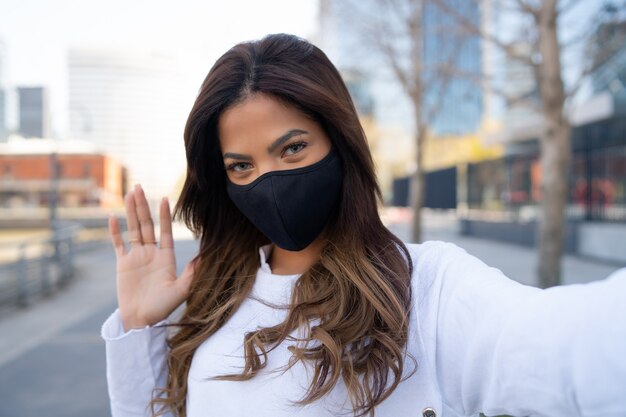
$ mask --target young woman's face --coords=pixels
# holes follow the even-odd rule
[[[218,123],[218,133],[223,160],[228,178],[234,183],[241,185],[248,184],[264,173],[271,171],[298,168],[313,164],[327,155],[331,148],[331,141],[318,123],[307,117],[294,107],[287,106],[265,94],[254,94],[241,103],[229,108],[220,115]]]

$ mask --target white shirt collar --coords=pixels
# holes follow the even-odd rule
[[[267,261],[271,252],[272,248],[272,245],[273,244],[269,243],[264,245],[259,248],[260,264],[261,269],[265,272],[269,274],[272,274],[269,264]]]
[[[259,248],[260,266],[260,270],[266,274],[263,275],[270,275],[275,277],[296,278],[303,274],[293,274],[281,275],[273,273],[268,262],[272,249],[272,242],[264,245]]]

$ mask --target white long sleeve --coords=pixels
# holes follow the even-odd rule
[[[156,387],[164,387],[167,379],[167,368],[166,357],[168,348],[166,342],[167,328],[158,328],[153,326],[167,323],[167,320],[139,329],[134,329],[124,332],[123,326],[118,307],[107,319],[103,324],[101,330],[101,336],[105,341],[108,390],[112,417],[147,417],[151,415],[148,405],[152,397],[152,390]],[[165,417],[173,417],[169,412]]]
[[[435,278],[433,292],[439,291],[439,308],[437,322],[436,355],[437,369],[444,405],[460,415],[476,415],[479,411],[488,416],[495,415],[569,417],[583,416],[626,417],[626,267],[601,281],[541,289],[523,285],[506,277],[500,270],[488,266],[456,245],[448,244],[450,256],[446,266],[441,267]]]

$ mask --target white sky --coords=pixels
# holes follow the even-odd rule
[[[51,96],[53,136],[65,133],[68,120],[66,111],[67,89],[65,54],[69,46],[136,46],[175,52],[189,82],[190,95],[194,96],[204,77],[215,60],[228,49],[240,41],[260,38],[267,33],[286,32],[309,38],[317,33],[317,0],[230,0],[226,1],[204,0],[181,0],[177,1],[153,0],[108,0],[104,1],[82,0],[0,0],[0,39],[5,45],[2,82],[9,88],[25,85],[43,85],[49,87]],[[14,112],[15,97],[9,96],[8,125],[14,129],[17,122]]]

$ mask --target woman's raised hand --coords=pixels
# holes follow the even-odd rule
[[[160,242],[156,242],[154,226],[147,201],[141,186],[137,185],[125,197],[126,214],[127,216],[129,249],[127,249],[122,237],[117,219],[111,215],[109,219],[109,229],[117,260],[117,292],[118,304],[125,331],[134,328],[140,328],[154,324],[168,317],[187,297],[193,275],[193,265],[191,261],[177,279],[171,216],[168,200],[164,197],[160,204]]]

